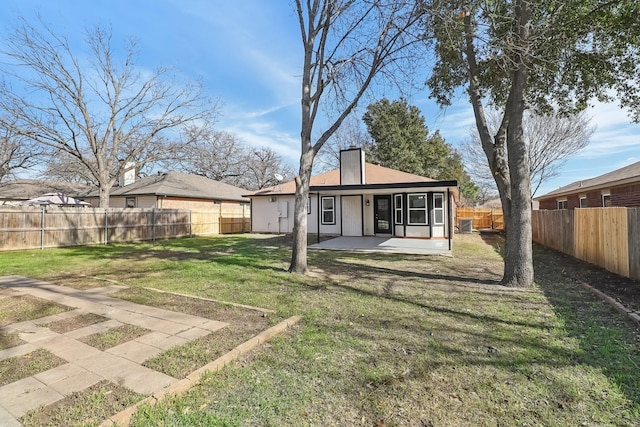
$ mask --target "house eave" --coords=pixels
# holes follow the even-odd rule
[[[591,191],[608,189],[629,184],[640,184],[640,177],[633,177],[595,185],[571,188],[563,191],[556,191],[534,198],[537,201],[553,199],[554,200],[558,198],[581,193],[585,193]]]

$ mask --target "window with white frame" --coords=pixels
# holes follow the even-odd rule
[[[321,223],[325,225],[332,225],[336,223],[335,218],[335,197],[331,196],[321,198],[322,215],[322,219]]]
[[[394,204],[395,220],[395,224],[403,224],[403,201],[402,196],[403,195],[399,194],[394,196]]]
[[[136,206],[136,198],[134,197],[127,197],[126,200],[126,208],[135,208]]]
[[[565,200],[561,200],[557,201],[557,209],[567,209],[568,207],[568,203],[566,199]]]
[[[586,196],[581,196],[579,199],[579,207],[582,208],[586,208],[587,206],[587,200]]]
[[[610,207],[612,206],[611,199],[611,195],[608,193],[603,193],[602,196],[602,206],[605,207]]]
[[[309,196],[307,203],[307,214],[311,214],[311,199]]]
[[[433,225],[444,225],[444,195],[440,193],[434,193],[433,196]]]
[[[427,194],[409,194],[407,197],[408,221],[408,225],[428,225],[427,202]]]

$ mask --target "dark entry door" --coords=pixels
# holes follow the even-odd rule
[[[391,234],[391,195],[374,195],[374,232],[377,234]]]

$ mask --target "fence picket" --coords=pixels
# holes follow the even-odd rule
[[[41,249],[53,247],[72,246],[118,242],[161,239],[194,235],[205,235],[250,232],[251,225],[249,211],[240,206],[231,206],[219,207],[213,211],[194,211],[175,209],[121,209],[38,207],[4,207],[0,208],[0,250]],[[225,220],[231,225],[226,227]]]
[[[605,208],[585,208],[570,210],[532,211],[532,233],[533,241],[573,256],[623,276],[640,280],[640,239],[638,238],[640,230],[640,210],[636,208],[612,207]]]

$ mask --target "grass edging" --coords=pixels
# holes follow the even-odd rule
[[[594,294],[604,301],[608,303],[614,307],[618,312],[624,316],[626,316],[640,326],[640,315],[632,311],[616,300],[610,296],[599,290],[584,282],[579,282],[580,286],[591,291]]]
[[[185,393],[192,387],[199,382],[202,377],[207,371],[214,372],[221,370],[226,365],[251,351],[300,321],[301,316],[297,315],[288,318],[239,345],[230,351],[204,366],[194,371],[185,378],[172,384],[116,414],[101,423],[99,427],[124,426],[129,425],[130,420],[140,406],[147,405],[155,405],[168,397],[181,395]]]
[[[264,313],[272,314],[275,313],[275,310],[268,309],[259,307],[236,303],[197,296],[180,293],[165,291],[150,287],[142,287],[142,289],[159,293],[167,294],[196,299],[204,301],[213,302],[225,305],[257,311]]]

